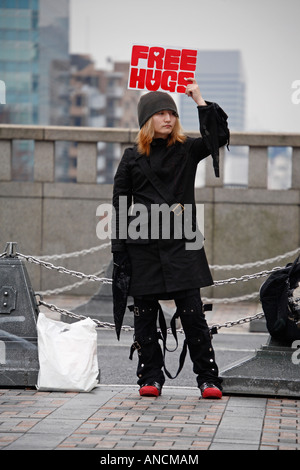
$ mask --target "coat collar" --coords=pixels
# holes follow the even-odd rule
[[[153,139],[150,145],[152,146],[150,147],[166,147],[167,141],[167,139],[157,138],[159,139]],[[137,149],[137,146],[134,147],[135,153],[135,158],[136,160],[142,157],[146,158],[148,157],[144,154],[140,154]]]

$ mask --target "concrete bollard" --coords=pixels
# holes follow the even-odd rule
[[[35,386],[37,382],[37,378],[39,367],[38,358],[37,335],[36,323],[39,310],[25,265],[16,255],[14,251],[16,243],[11,242],[6,245],[5,253],[0,258],[0,373],[0,387],[14,387]]]
[[[220,372],[222,373],[224,392],[228,394],[249,395],[259,395],[272,397],[281,396],[299,398],[300,394],[300,381],[299,376],[300,364],[292,358],[297,350],[297,342],[290,343],[277,341],[270,336],[266,345],[262,345],[256,352],[254,356],[245,359]]]

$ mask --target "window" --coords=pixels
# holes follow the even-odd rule
[[[29,9],[29,0],[18,0],[18,8],[23,9]]]

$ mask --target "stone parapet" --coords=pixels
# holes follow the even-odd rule
[[[1,220],[0,239],[3,249],[8,241],[18,241],[18,252],[37,256],[68,253],[98,246],[107,241],[98,239],[96,233],[97,218],[96,211],[99,204],[110,203],[112,194],[112,184],[97,184],[96,175],[97,154],[96,149],[98,142],[114,143],[120,145],[122,149],[133,144],[137,129],[86,128],[0,125],[0,216]],[[207,159],[204,187],[195,189],[196,202],[205,204],[205,246],[210,265],[239,264],[268,259],[296,249],[300,242],[300,134],[257,133],[231,132],[231,147],[244,146],[249,147],[248,162],[248,187],[224,187],[223,177],[215,178],[210,159]],[[270,146],[292,146],[292,175],[291,188],[286,190],[268,190],[268,150]],[[77,178],[75,182],[65,183],[55,181],[55,148],[58,141],[77,141]],[[12,176],[12,152],[14,140],[34,140],[35,155],[32,181],[13,181]],[[109,262],[111,258],[109,247],[94,254],[72,259],[62,259],[53,263],[93,275]],[[79,280],[62,274],[35,266],[28,267],[35,291],[43,291],[71,284]],[[261,280],[206,289],[204,295],[216,297],[233,297],[257,291],[262,282]],[[100,286],[90,282],[71,292],[86,296],[98,292]],[[241,271],[214,271],[214,279],[222,279],[249,274]],[[272,265],[254,268],[252,272],[270,269]],[[223,149],[221,155],[221,171],[223,164]],[[198,133],[188,132],[192,137]],[[291,260],[283,260],[282,265]]]

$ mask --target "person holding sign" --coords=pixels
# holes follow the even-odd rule
[[[222,388],[208,326],[204,314],[204,309],[199,290],[214,283],[212,278],[196,220],[196,209],[194,197],[194,184],[198,162],[213,154],[215,171],[218,177],[218,167],[216,160],[219,148],[229,142],[229,131],[227,125],[227,116],[217,104],[204,101],[195,78],[189,78],[185,94],[194,100],[198,114],[202,136],[197,138],[187,137],[182,131],[176,105],[172,97],[164,91],[152,91],[141,96],[138,106],[138,115],[140,130],[134,147],[126,149],[115,174],[113,194],[114,219],[113,224],[115,236],[111,238],[114,264],[113,280],[114,304],[114,315],[119,325],[118,336],[120,332],[120,318],[124,314],[117,303],[117,297],[132,296],[135,304],[129,308],[133,311],[135,333],[130,358],[136,349],[138,356],[137,376],[140,396],[160,396],[165,380],[165,374],[170,378],[174,378],[165,367],[166,339],[166,327],[159,300],[174,299],[177,309],[170,326],[176,339],[175,319],[179,317],[186,337],[176,377],[182,368],[186,351],[189,351],[200,392],[200,398],[222,398]],[[192,236],[187,236],[184,229],[178,237],[178,227],[192,226]],[[161,208],[168,208],[170,212],[161,212],[161,217],[156,217]],[[160,322],[160,332],[157,331],[157,318]],[[163,350],[158,342],[163,339]],[[127,292],[125,278],[130,286]],[[167,223],[170,230],[165,231]],[[127,212],[131,206],[131,215]],[[124,223],[129,230],[124,230]]]

